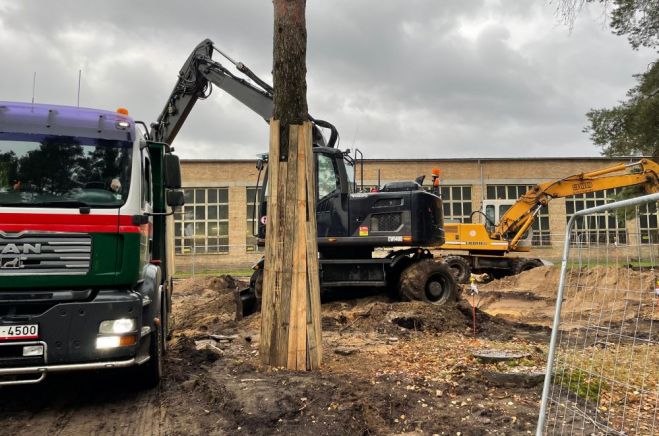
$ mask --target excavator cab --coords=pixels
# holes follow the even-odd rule
[[[354,190],[355,168],[353,159],[345,159],[347,154],[338,149],[326,147],[313,147],[316,193],[315,191],[318,235],[324,235],[345,236],[348,231],[348,212],[347,201],[349,196]],[[257,163],[257,169],[266,171],[264,176],[263,187],[260,191],[258,214],[258,230],[256,235],[260,244],[264,244],[267,219],[267,203],[268,175],[265,165],[267,161],[267,155],[264,155]]]
[[[313,150],[315,168],[317,233],[319,249],[324,256],[345,256],[345,251],[349,250],[352,256],[356,255],[370,257],[374,248],[383,246],[436,245],[443,243],[443,219],[441,201],[439,197],[422,189],[420,185],[412,181],[393,183],[381,192],[359,192],[356,180],[356,168],[362,164],[358,150],[354,157],[348,153],[335,148],[315,146]],[[267,190],[268,178],[266,173],[263,184],[264,189],[260,190],[260,200],[257,237],[260,244],[264,244],[267,219]],[[263,160],[256,166],[263,168]]]
[[[494,230],[496,225],[511,207],[515,204],[517,200],[509,199],[497,199],[495,200],[484,200],[482,205],[485,217],[485,226],[488,233],[492,233]],[[532,231],[528,230],[521,238],[517,246],[524,247],[530,247],[532,240]]]

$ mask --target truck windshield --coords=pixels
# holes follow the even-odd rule
[[[118,207],[124,204],[129,192],[132,143],[123,141],[53,135],[42,135],[7,133],[0,133],[0,206],[27,207]]]

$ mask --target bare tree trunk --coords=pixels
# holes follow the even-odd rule
[[[274,98],[274,118],[271,122],[270,139],[268,210],[266,229],[266,247],[263,286],[260,353],[265,364],[300,370],[318,368],[322,355],[315,210],[315,195],[313,157],[311,145],[312,129],[309,121],[306,97],[306,35],[305,12],[306,0],[274,0],[274,45],[273,52]]]
[[[274,0],[274,34],[273,57],[274,103],[274,118],[280,120],[282,128],[290,124],[301,124],[308,119],[308,109],[306,95],[306,43],[307,39],[305,13],[305,6],[306,0]]]

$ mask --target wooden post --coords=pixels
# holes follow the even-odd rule
[[[305,12],[306,0],[273,0],[274,12],[273,75],[273,118],[270,122],[270,134],[268,200],[268,212],[266,226],[265,266],[263,280],[261,335],[260,353],[264,364],[300,370],[310,370],[320,366],[322,355],[318,266],[317,233],[315,215],[315,184],[312,145],[312,127],[309,119],[306,96],[306,29]]]
[[[315,187],[311,141],[311,122],[306,122],[302,125],[291,125],[289,129],[288,160],[271,159],[269,165],[269,194],[262,304],[261,338],[260,353],[264,364],[298,370],[310,370],[320,366],[322,358],[319,285],[315,212]],[[270,124],[270,156],[279,156],[280,150],[280,123],[273,119]]]

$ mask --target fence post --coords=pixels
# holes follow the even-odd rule
[[[192,274],[193,278],[195,276],[196,260],[196,238],[193,238],[192,253]]]

